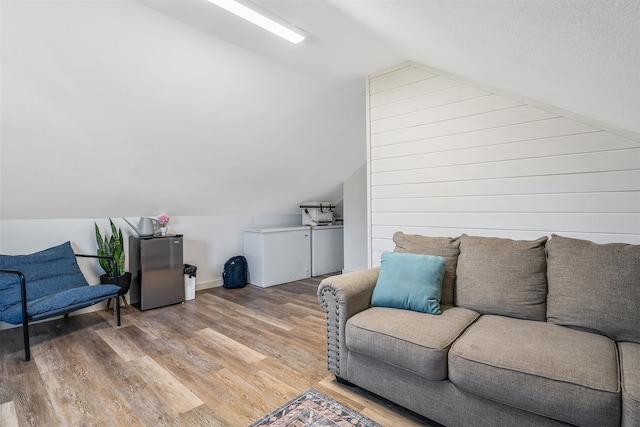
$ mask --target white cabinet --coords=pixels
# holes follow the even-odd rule
[[[312,245],[312,261],[311,274],[313,277],[340,271],[344,268],[344,250],[343,225],[328,225],[312,227],[311,231]]]
[[[261,287],[266,287],[311,277],[311,229],[307,226],[294,227],[255,229],[245,230],[243,234],[243,245],[244,255],[247,260],[249,271],[249,283]]]

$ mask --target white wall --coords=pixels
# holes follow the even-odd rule
[[[364,162],[364,82],[360,78],[334,85],[303,75],[266,58],[226,42],[132,0],[1,1],[0,5],[2,110],[0,117],[1,146],[0,167],[0,217],[4,220],[86,218],[113,216],[136,216],[164,211],[181,216],[216,216],[295,213],[303,200],[340,200],[343,181]]]
[[[301,215],[256,215],[172,217],[169,224],[169,234],[184,234],[184,263],[197,266],[196,289],[199,290],[222,285],[221,275],[225,261],[231,257],[243,253],[242,233],[245,228],[282,226],[301,224]],[[103,233],[110,231],[108,218],[89,218],[84,219],[32,220],[0,220],[0,253],[12,255],[33,253],[71,240],[75,253],[96,254],[96,246],[94,227],[96,222]],[[95,260],[80,259],[79,264],[89,284],[99,284],[99,276],[104,273]],[[121,229],[125,238],[126,267],[128,272],[129,257],[127,236],[136,234],[122,218],[112,218],[115,225]],[[84,309],[82,313],[100,309],[103,304]],[[139,218],[126,218],[135,224]],[[10,326],[0,322],[0,329]]]
[[[343,273],[366,269],[368,267],[367,244],[367,169],[365,164],[344,182],[344,244],[344,264]]]
[[[224,216],[172,217],[169,224],[169,234],[184,234],[184,263],[198,266],[197,279],[197,290],[221,285],[221,273],[225,261],[232,256],[242,254],[242,230],[249,228],[294,225],[301,224],[300,214],[294,215],[253,216],[249,215]],[[96,222],[103,233],[111,234],[108,218],[91,218],[86,219],[34,220],[9,220],[0,222],[0,253],[12,255],[33,253],[70,240],[76,253],[96,254],[96,246],[94,227]],[[115,225],[121,229],[125,238],[126,264],[128,268],[128,246],[127,237],[136,234],[122,218],[112,218]],[[98,276],[103,273],[96,262],[95,269],[86,269],[87,279],[99,282]],[[126,218],[135,225],[140,218]]]
[[[532,239],[553,233],[600,242],[619,242],[640,243],[640,137],[631,131],[596,124],[585,118],[490,89],[414,63],[407,63],[371,76],[368,86],[370,127],[368,144],[371,215],[370,225],[371,265],[377,265],[382,251],[393,249],[392,235],[395,231],[438,236],[458,236],[462,233],[523,239]]]
[[[310,200],[342,201],[342,182],[364,162],[364,98],[361,78],[333,85],[304,75],[247,50],[242,49],[134,1],[2,0],[0,4],[1,76],[2,108],[0,112],[0,252],[6,254],[32,253],[69,240],[79,252],[95,253],[93,226],[95,218],[106,226],[111,216],[126,234],[131,231],[120,217],[154,216],[163,211],[171,215],[170,231],[185,235],[185,263],[198,265],[197,289],[220,284],[220,273],[225,260],[242,252],[243,228],[301,224],[299,202]],[[97,279],[97,266],[87,265],[84,273]]]

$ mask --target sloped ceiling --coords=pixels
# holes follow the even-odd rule
[[[330,0],[336,7],[368,29],[375,29],[375,33],[406,58],[506,91],[636,132],[640,130],[640,2],[633,0],[504,0],[350,1]]]
[[[301,200],[339,200],[341,184],[365,162],[365,76],[406,60],[412,60],[636,132],[640,131],[640,9],[637,1],[584,0],[568,1],[355,1],[333,0],[259,1],[260,6],[302,28],[309,37],[299,45],[290,45],[203,0],[151,0],[17,1],[3,0],[0,4],[2,41],[0,214],[3,219],[60,218],[151,215],[165,209],[175,215],[211,215],[297,213]]]

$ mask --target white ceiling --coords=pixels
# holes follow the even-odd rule
[[[255,5],[303,29],[307,36],[305,40],[297,45],[293,45],[238,17],[204,0],[135,0],[140,3],[197,28],[217,38],[247,50],[297,72],[326,83],[338,84],[350,79],[358,79],[363,87],[364,76],[369,72],[385,68],[407,59],[402,53],[397,52],[373,31],[365,28],[331,3],[323,0],[301,0],[245,2],[250,5]]]
[[[362,77],[405,60],[411,60],[500,89],[630,130],[640,132],[640,1],[634,0],[258,0],[254,3],[304,30],[309,37],[299,45],[292,46],[203,0],[138,0],[150,7],[188,23],[214,36],[253,52],[302,74],[333,84]]]
[[[340,201],[342,182],[365,163],[365,76],[409,60],[640,133],[640,3],[636,0],[404,0],[400,1],[316,0],[259,0],[258,5],[303,29],[309,37],[295,46],[202,0],[1,0],[2,136],[0,215],[3,219],[107,217],[153,215],[165,210],[173,215],[212,215],[298,213],[298,203],[308,200]]]

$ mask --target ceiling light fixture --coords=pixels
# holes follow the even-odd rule
[[[238,1],[232,0],[207,0],[212,3],[265,29],[295,44],[299,43],[304,39],[304,35],[288,27],[284,24],[276,22],[273,18],[269,18],[253,9],[246,6]]]

